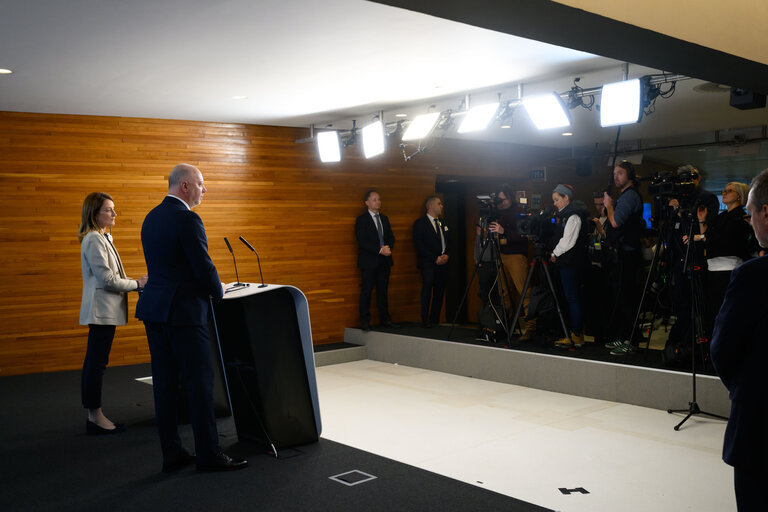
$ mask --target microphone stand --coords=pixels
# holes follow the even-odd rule
[[[261,288],[268,287],[264,282],[262,271],[260,263],[260,259],[257,252],[252,245],[247,242],[242,235],[239,238],[242,243],[249,249],[256,254],[262,284],[257,287]]]
[[[230,253],[232,254],[234,266],[235,269],[237,282],[229,289],[225,290],[225,294],[226,293],[242,288],[250,286],[250,283],[242,283],[239,281],[239,277],[237,269],[236,260],[231,246],[226,236],[224,239]]]

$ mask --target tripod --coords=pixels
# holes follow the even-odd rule
[[[524,286],[520,295],[521,299],[517,307],[512,323],[512,326],[516,324],[519,318],[522,308],[523,300],[528,290],[534,271],[538,268],[540,272],[544,274],[555,303],[558,314],[565,336],[571,343],[571,347],[573,347],[573,342],[563,317],[557,294],[555,291],[551,277],[548,268],[549,263],[546,258],[546,253],[544,244],[538,240],[534,240],[534,256],[533,260],[529,265],[529,269]],[[539,279],[540,284],[543,281]],[[509,349],[509,342],[507,346]]]
[[[724,420],[728,418],[701,410],[697,402],[696,393],[696,346],[707,342],[702,321],[703,301],[703,295],[701,279],[702,268],[695,264],[695,256],[691,258],[691,249],[694,243],[693,238],[693,221],[696,217],[696,213],[686,212],[689,219],[687,248],[683,264],[685,269],[690,271],[691,291],[691,352],[692,374],[692,398],[687,409],[668,409],[668,413],[688,413],[673,429],[678,432],[681,426],[693,415],[703,415]]]
[[[668,224],[666,218],[659,219],[659,226],[657,230],[659,236],[642,293],[634,323],[632,327],[629,339],[629,343],[631,344],[637,331],[635,327],[639,325],[640,319],[648,292],[652,285],[656,283],[656,289],[657,299],[654,301],[651,313],[650,325],[645,350],[649,349],[651,338],[655,324],[657,307],[659,303],[658,298],[663,291],[665,286],[669,281],[669,266],[660,261],[660,257],[663,248],[666,257],[666,243],[668,236]],[[655,197],[655,205],[660,217],[666,217],[666,211],[662,205],[662,197]]]
[[[493,263],[496,277],[489,290],[489,302],[492,306],[497,323],[505,332],[507,345],[509,345],[511,332],[514,324],[507,324],[508,316],[505,306],[505,289],[511,301],[510,288],[505,268],[501,259],[497,234],[490,234],[487,229],[488,223],[488,218],[482,218],[479,225],[481,236],[481,248],[472,274],[456,310],[446,341],[450,341],[460,312],[466,300],[472,283],[477,275],[482,264],[485,253],[490,249],[491,255],[490,259]],[[497,311],[493,302],[493,297],[498,297],[500,311]],[[484,330],[485,341],[490,341],[487,330]]]

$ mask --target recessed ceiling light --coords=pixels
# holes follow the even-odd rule
[[[561,135],[566,137],[571,136],[574,134],[571,132],[563,132]]]
[[[248,96],[240,95],[235,95],[237,96],[232,96],[232,99],[237,100],[244,100],[248,99]]]
[[[8,69],[0,68],[0,74],[12,74],[13,72],[12,70]]]
[[[404,113],[398,113],[394,115],[396,116],[394,117],[399,118],[404,118],[408,116],[408,114]]]
[[[500,128],[505,129],[510,129],[511,127],[511,125],[501,125]]]
[[[700,148],[696,151],[701,152],[705,152],[708,150],[705,148]]]

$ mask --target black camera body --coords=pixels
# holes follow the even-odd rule
[[[502,201],[495,192],[490,194],[477,196],[477,203],[479,207],[479,215],[484,225],[487,225],[498,220],[499,216],[499,206]]]
[[[521,235],[529,238],[535,241],[547,241],[554,235],[556,219],[552,214],[551,209],[548,208],[537,212],[527,209],[517,214],[516,228]]]
[[[689,172],[676,173],[670,172],[659,172],[650,178],[651,182],[648,187],[648,193],[654,196],[672,198],[683,198],[688,197],[694,193],[696,186],[693,180],[694,178],[693,174]]]

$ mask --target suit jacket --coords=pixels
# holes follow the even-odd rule
[[[142,320],[166,323],[173,325],[207,325],[210,296],[220,300],[223,294],[218,273],[208,253],[207,239],[203,223],[199,216],[174,197],[167,196],[160,204],[148,213],[142,225],[141,236],[149,278],[137,303],[136,317]]]
[[[419,268],[427,264],[434,264],[437,257],[443,254],[442,243],[439,233],[435,229],[434,225],[425,214],[414,222],[413,227],[413,240],[417,255],[417,264]],[[448,229],[442,220],[439,220],[446,246],[445,253],[448,254],[450,246]]]
[[[768,412],[768,375],[765,370],[768,359],[768,303],[765,299],[765,287],[768,274],[768,256],[747,261],[733,271],[723,304],[717,316],[710,348],[711,359],[720,378],[728,389],[731,402],[731,412],[725,434],[723,450],[723,460],[730,465],[739,467],[750,466],[763,467],[768,457]]]
[[[127,278],[116,250],[103,234],[97,231],[91,231],[85,235],[81,243],[81,264],[83,283],[83,290],[79,322],[82,325],[92,324],[105,325],[125,325],[127,321],[127,301],[126,292],[138,289],[138,283],[134,280]]]
[[[370,213],[367,210],[364,214],[357,217],[355,225],[355,231],[358,247],[358,267],[362,269],[370,269],[375,268],[382,263],[388,266],[393,266],[393,256],[383,256],[379,254],[381,248],[379,240],[377,227]],[[389,246],[393,251],[394,247],[395,239],[387,216],[380,214],[379,217],[382,223],[384,244]]]

